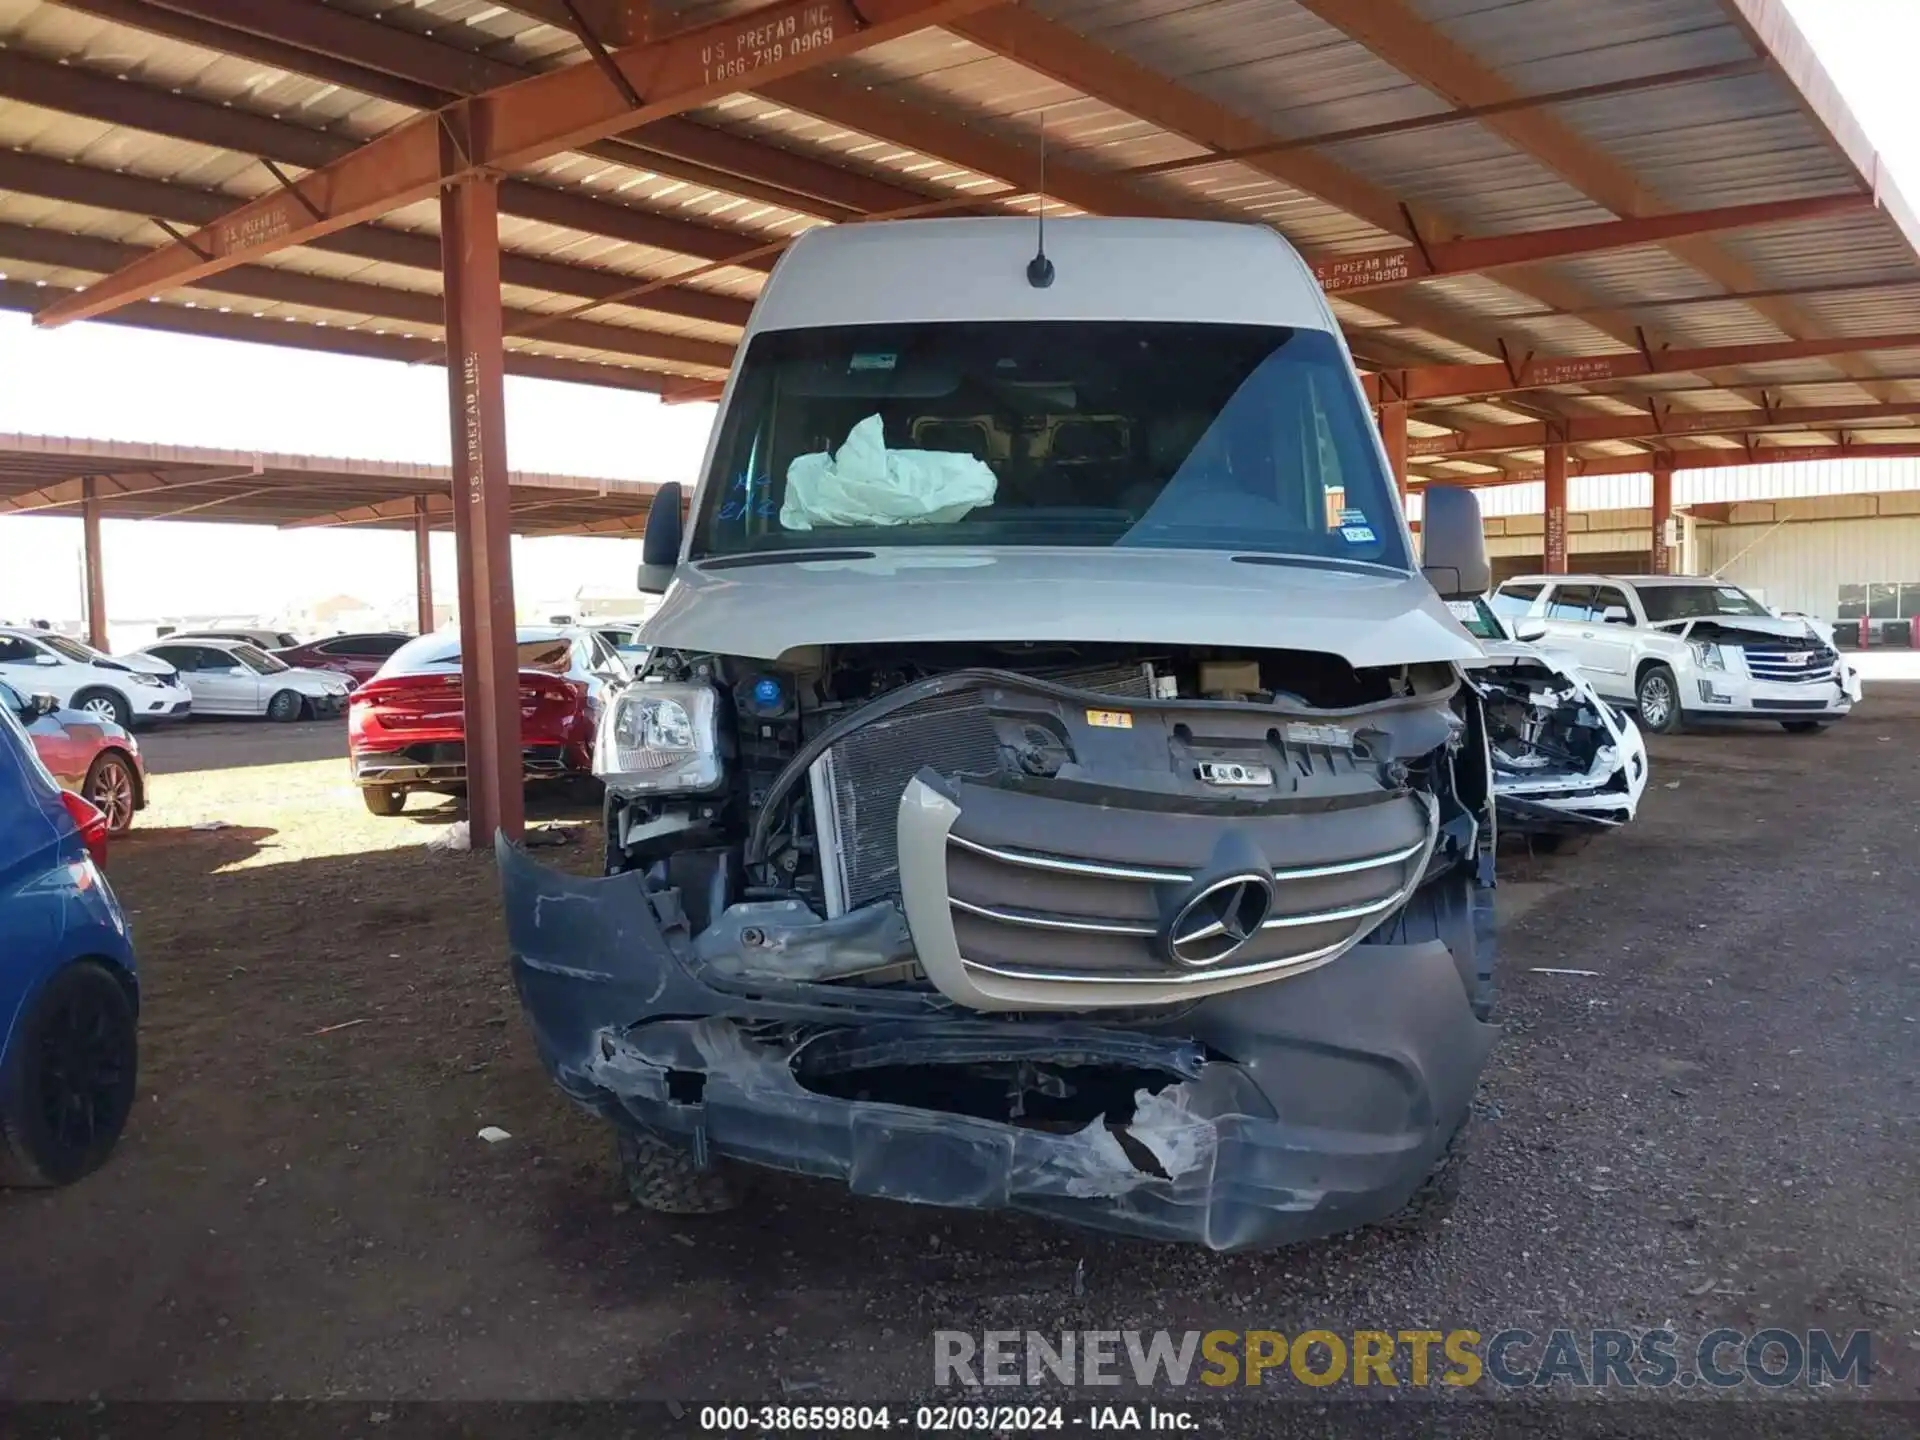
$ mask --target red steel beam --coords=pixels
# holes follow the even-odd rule
[[[441,299],[430,293],[311,274],[267,265],[242,265],[208,278],[198,288],[270,303],[286,303],[385,318],[438,329],[442,315]],[[725,370],[732,364],[732,345],[662,333],[631,326],[575,319],[554,321],[540,312],[511,310],[505,312],[511,322],[550,321],[539,327],[544,339],[557,343],[679,365]],[[116,271],[147,253],[146,248],[98,238],[0,222],[0,259],[21,260],[104,274]]]
[[[101,323],[407,363],[445,364],[439,345],[430,353],[422,353],[420,341],[333,326],[326,327],[169,304],[145,304],[101,317]],[[661,372],[618,365],[515,352],[507,358],[509,374],[658,394],[674,378]],[[45,304],[50,291],[22,281],[0,281],[0,310],[28,311]]]
[[[1674,469],[1671,463],[1663,462],[1655,465],[1652,472],[1651,541],[1650,567],[1653,574],[1666,574],[1672,571],[1672,553],[1665,542],[1664,530],[1673,512],[1673,483]]]
[[[1435,436],[1418,436],[1409,440],[1409,454],[1417,458],[1538,449],[1548,446],[1613,441],[1651,440],[1671,436],[1730,435],[1770,429],[1825,426],[1860,421],[1884,421],[1920,416],[1920,401],[1909,405],[1870,404],[1728,411],[1683,411],[1659,408],[1644,416],[1579,417],[1519,425],[1480,425]]]
[[[457,561],[469,827],[474,847],[486,849],[498,831],[517,841],[525,828],[516,613],[511,564],[510,494],[505,445],[502,321],[499,302],[497,181],[470,176],[442,191],[440,202],[442,242],[446,257],[444,288],[449,346],[449,397],[453,460],[453,511]]]
[[[1855,444],[1806,446],[1776,445],[1758,447],[1754,450],[1701,448],[1666,451],[1659,455],[1609,456],[1586,459],[1568,457],[1568,474],[1573,477],[1651,473],[1658,465],[1669,465],[1676,473],[1681,471],[1829,461],[1920,458],[1920,444]],[[1415,474],[1411,488],[1416,493],[1430,483],[1481,488],[1542,482],[1545,477],[1544,464],[1484,473]]]
[[[1546,449],[1544,468],[1544,570],[1550,574],[1565,574],[1568,570],[1568,540],[1567,536],[1568,486],[1567,453],[1565,445],[1552,445]]]
[[[416,626],[418,635],[430,634],[435,629],[432,579],[431,554],[431,518],[427,495],[420,495],[414,501],[415,577],[416,593]]]
[[[1537,388],[1732,368],[1881,350],[1920,349],[1920,332],[1896,333],[1686,349],[1670,349],[1572,357],[1526,356],[1512,363],[1466,364],[1415,368],[1363,376],[1370,400],[1377,404],[1388,398],[1425,400],[1502,394]]]
[[[1408,488],[1408,407],[1405,401],[1390,401],[1380,405],[1378,421],[1394,484],[1403,502]]]
[[[1805,199],[1778,201],[1610,221],[1517,234],[1438,241],[1315,261],[1311,268],[1326,293],[1341,294],[1412,284],[1421,280],[1552,261],[1717,232],[1826,218],[1872,209],[1876,203],[1872,195],[1851,193]]]
[[[46,157],[0,150],[0,189],[124,214],[154,217],[184,225],[203,226],[230,210],[237,198],[220,192],[87,167]],[[502,253],[502,279],[510,285],[599,301],[632,288],[633,278],[622,273],[525,255]],[[311,248],[439,274],[441,265],[438,241],[430,236],[377,225],[358,226],[311,242]],[[643,310],[735,327],[745,326],[752,302],[670,283],[628,303]]]
[[[658,118],[671,116],[766,80],[792,75],[989,5],[999,0],[788,0],[728,20],[611,52],[611,59],[645,103],[636,109],[593,63],[536,75],[407,122],[294,182],[292,187],[250,202],[194,234],[161,249],[36,316],[36,323],[52,326],[97,316],[285,248],[368,221],[436,193],[448,182],[509,171]]]
[[[109,642],[102,555],[100,502],[95,477],[88,476],[83,479],[83,551],[89,643],[97,650],[109,651]]]

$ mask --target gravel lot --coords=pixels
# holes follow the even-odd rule
[[[926,1394],[933,1329],[1429,1329],[1575,1326],[1871,1330],[1877,1398],[1920,1401],[1915,1055],[1920,1054],[1920,912],[1913,895],[1920,834],[1920,690],[1887,685],[1846,725],[1816,738],[1765,730],[1657,741],[1653,782],[1639,823],[1569,859],[1518,860],[1503,872],[1504,1039],[1484,1087],[1461,1208],[1440,1234],[1419,1239],[1376,1232],[1264,1255],[1226,1258],[1085,1236],[1028,1219],[893,1207],[810,1182],[773,1181],[756,1210],[694,1221],[645,1216],[621,1204],[605,1134],[552,1091],[526,1042],[504,965],[490,859],[426,850],[450,806],[383,820],[366,815],[345,779],[340,726],[197,725],[150,738],[155,801],[109,867],[136,927],[146,990],[142,1094],[126,1141],[109,1170],[65,1194],[0,1194],[0,1395],[51,1400],[99,1395],[180,1399],[658,1397],[816,1402]],[[537,809],[587,842],[546,852],[584,870],[598,864],[589,811]],[[488,1124],[513,1134],[492,1147],[475,1137]],[[1596,971],[1593,977],[1533,974],[1533,966]]]

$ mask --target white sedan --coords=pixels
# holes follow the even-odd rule
[[[127,728],[154,720],[178,718],[187,714],[192,701],[189,690],[161,664],[146,665],[115,659],[66,636],[38,629],[0,628],[0,678],[25,697],[51,693],[63,709],[78,710]]]
[[[337,673],[292,668],[249,642],[198,638],[187,642],[170,637],[142,647],[139,652],[172,664],[192,695],[192,708],[195,715],[262,716],[281,722],[342,713],[353,682]]]

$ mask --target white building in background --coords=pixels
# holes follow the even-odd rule
[[[1673,485],[1678,547],[1675,572],[1718,574],[1758,594],[1772,607],[1836,620],[1905,621],[1920,617],[1920,459],[1867,459],[1675,472]],[[1570,477],[1568,540],[1570,570],[1632,574],[1650,570],[1653,535],[1651,474]],[[1478,490],[1497,578],[1543,569],[1545,487],[1533,483]],[[1415,494],[1409,512],[1417,519],[1420,505]]]

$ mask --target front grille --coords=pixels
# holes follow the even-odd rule
[[[986,702],[979,693],[933,698],[855,731],[815,762],[810,777],[828,913],[833,916],[899,892],[896,818],[901,798],[914,775],[927,765],[943,776],[986,775],[999,766],[999,745]],[[1051,673],[1044,677],[1060,685],[1121,697],[1148,698],[1152,693],[1153,674],[1148,666],[1132,665]]]
[[[966,805],[948,838],[946,880],[955,939],[966,970],[1007,980],[1120,986],[1211,985],[1226,978],[1299,970],[1335,958],[1393,917],[1423,876],[1435,841],[1437,808],[1427,795],[1382,792],[1375,803],[1343,812],[1340,830],[1331,833],[1326,813],[1290,813],[1225,821],[1197,815],[1164,816],[1153,823],[1153,858],[1113,857],[1108,833],[1087,835],[1087,854],[1070,856],[1041,851],[999,838],[997,831],[1015,829],[1026,802],[1006,795],[999,815],[983,822],[997,834],[992,842],[961,832],[981,823]],[[1181,969],[1162,956],[1158,936],[1227,829],[1235,830],[1269,860],[1274,903],[1263,928],[1224,963]],[[1349,853],[1324,856],[1329,833],[1340,834]],[[1114,832],[1141,836],[1141,828],[1115,819]]]
[[[1744,653],[1749,674],[1756,680],[1778,683],[1831,683],[1838,655],[1832,650],[1822,646],[1809,649],[1746,647]]]

